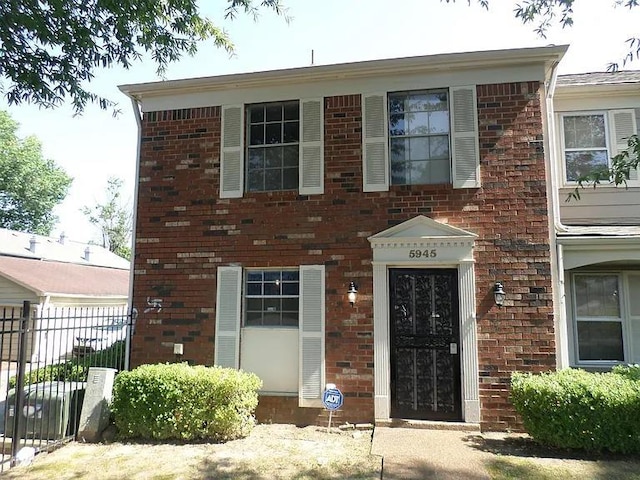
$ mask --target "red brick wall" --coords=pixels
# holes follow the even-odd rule
[[[362,193],[361,114],[360,94],[325,98],[325,195],[301,196],[294,192],[251,193],[240,199],[219,199],[220,108],[216,107],[145,114],[143,122],[133,304],[141,310],[148,296],[164,298],[162,312],[141,314],[133,343],[132,364],[172,360],[172,342],[185,343],[185,359],[195,363],[212,364],[215,315],[216,267],[234,262],[246,267],[269,267],[320,264],[326,265],[326,381],[338,384],[346,396],[342,421],[365,422],[373,421],[373,341],[371,249],[366,237],[421,214],[479,234],[475,249],[480,390],[483,428],[495,430],[518,425],[507,398],[510,372],[516,370],[544,371],[555,367],[544,159],[534,141],[542,138],[542,120],[536,83],[478,86],[482,189],[454,190],[450,185],[394,186],[387,192]],[[492,286],[497,279],[504,282],[511,305],[499,309],[493,305]],[[273,411],[277,396],[263,399],[259,411],[263,418],[284,418]],[[351,280],[359,283],[359,301],[353,309],[346,301],[346,289]],[[320,411],[291,414],[291,421],[320,421]],[[282,401],[283,411],[291,411],[291,402]]]

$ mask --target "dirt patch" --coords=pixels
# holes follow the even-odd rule
[[[288,479],[320,478],[333,479],[367,479],[380,478],[381,458],[370,455],[372,430],[333,430],[327,434],[327,429],[313,426],[301,428],[290,425],[258,425],[249,437],[221,444],[154,444],[132,443],[91,444],[71,443],[52,453],[38,455],[32,465],[13,469],[4,474],[3,478],[27,480],[46,479],[68,480],[82,478],[92,478],[92,480],[161,479]]]

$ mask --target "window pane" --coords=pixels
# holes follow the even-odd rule
[[[565,148],[606,148],[606,143],[604,115],[582,115],[578,116],[564,116],[563,122],[565,137]]]
[[[264,168],[264,149],[249,149],[248,166],[249,170],[260,169]]]
[[[254,106],[250,108],[250,123],[264,122],[264,107],[262,106]]]
[[[298,298],[284,298],[286,299],[282,299],[282,310],[285,311],[291,312],[295,312],[297,313],[299,305],[299,301]]]
[[[279,298],[265,298],[264,301],[264,310],[267,312],[277,312],[281,311],[281,301],[283,301]]]
[[[293,145],[291,146],[287,146],[283,147],[283,163],[284,167],[297,167],[299,162],[299,155],[298,153],[299,149],[298,145]]]
[[[410,146],[410,160],[425,160],[429,158],[429,137],[420,137],[418,138],[412,138],[409,140]]]
[[[264,144],[264,124],[258,124],[250,126],[250,145],[260,145]]]
[[[602,151],[571,151],[565,152],[567,179],[569,181],[577,181],[581,176],[586,175],[598,169],[607,168],[608,166],[608,154],[606,150]]]
[[[420,112],[416,113],[412,113],[407,115],[408,119],[408,124],[409,128],[408,135],[427,135],[429,132],[429,113],[425,112]]]
[[[278,169],[265,170],[265,181],[264,186],[265,190],[282,190],[282,170]]]
[[[266,124],[265,129],[265,144],[271,144],[282,143],[282,123],[274,123],[272,124]]]
[[[247,312],[245,323],[246,326],[261,326],[262,324],[262,313],[260,312]]]
[[[247,187],[248,191],[260,191],[264,190],[264,170],[250,170],[248,173],[247,183]]]
[[[398,113],[404,111],[404,103],[405,95],[399,94],[389,94],[388,98],[389,100],[389,111],[392,113]],[[403,118],[402,114],[400,117]]]
[[[409,173],[407,169],[409,164],[396,162],[391,164],[391,179],[393,184],[409,184]]]
[[[449,133],[449,115],[448,111],[438,111],[429,113],[429,133],[434,134]]]
[[[429,94],[425,93],[413,93],[408,95],[405,104],[405,110],[413,112],[420,111],[424,111],[428,110],[428,106],[430,99]]]
[[[282,280],[291,282],[292,281],[298,282],[299,280],[299,272],[297,271],[290,270],[288,271],[283,271],[282,274]]]
[[[261,295],[262,293],[262,284],[260,283],[248,283],[247,285],[246,294],[249,295]]]
[[[266,153],[265,154],[265,168],[282,168],[282,159],[283,151],[282,147],[271,147],[265,149]]]
[[[444,158],[449,159],[449,141],[448,136],[434,136],[430,138],[430,158]]]
[[[262,271],[248,271],[247,276],[247,281],[251,282],[256,281],[262,281],[263,277],[263,275]]]
[[[599,360],[624,361],[622,334],[622,323],[610,321],[611,322],[579,321],[577,324],[578,333],[579,355],[580,360]]]
[[[246,305],[247,311],[262,311],[263,309],[263,302],[262,298],[248,298],[247,301]]]
[[[409,153],[409,139],[397,138],[392,138],[390,141],[390,153],[391,161],[403,161],[408,159]]]
[[[640,316],[640,275],[629,275],[628,280],[629,280],[628,285],[630,296],[629,294],[630,304],[630,314],[633,316]]]
[[[431,183],[437,184],[438,183],[450,183],[450,167],[449,160],[448,158],[444,160],[430,160],[429,164],[430,166],[430,170],[429,174]]]
[[[576,312],[578,317],[620,317],[619,295],[618,284],[618,277],[614,275],[575,275],[574,278],[576,294]]]
[[[282,188],[285,190],[293,190],[298,188],[299,175],[299,171],[297,167],[291,168],[285,168],[282,173]]]
[[[390,135],[395,136],[405,135],[406,126],[405,123],[405,119],[404,114],[391,114],[390,117],[390,126],[389,124]]]
[[[287,120],[298,120],[299,118],[299,107],[298,103],[287,103],[284,107],[284,119]]]
[[[297,283],[284,283],[282,287],[282,294],[285,295],[291,295],[291,296],[295,295],[299,295],[299,284]]]
[[[268,105],[266,108],[266,122],[278,121],[282,121],[282,111],[283,109],[281,104],[277,104],[273,105]]]
[[[299,141],[299,122],[295,121],[290,122],[286,122],[284,125],[284,132],[283,143],[293,143]]]
[[[429,168],[429,161],[415,161],[410,163],[410,175],[409,184],[426,184],[430,183]]]

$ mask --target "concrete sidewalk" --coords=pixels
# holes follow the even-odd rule
[[[482,437],[479,430],[469,431],[437,430],[420,428],[375,427],[371,453],[382,456],[382,478],[386,480],[390,479],[481,480],[491,480],[483,462],[492,458],[492,454],[474,447]]]

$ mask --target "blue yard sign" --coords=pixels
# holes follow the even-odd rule
[[[339,389],[335,388],[330,388],[325,390],[323,395],[322,402],[324,406],[327,410],[332,411],[339,409],[343,404],[344,397],[342,393]]]

